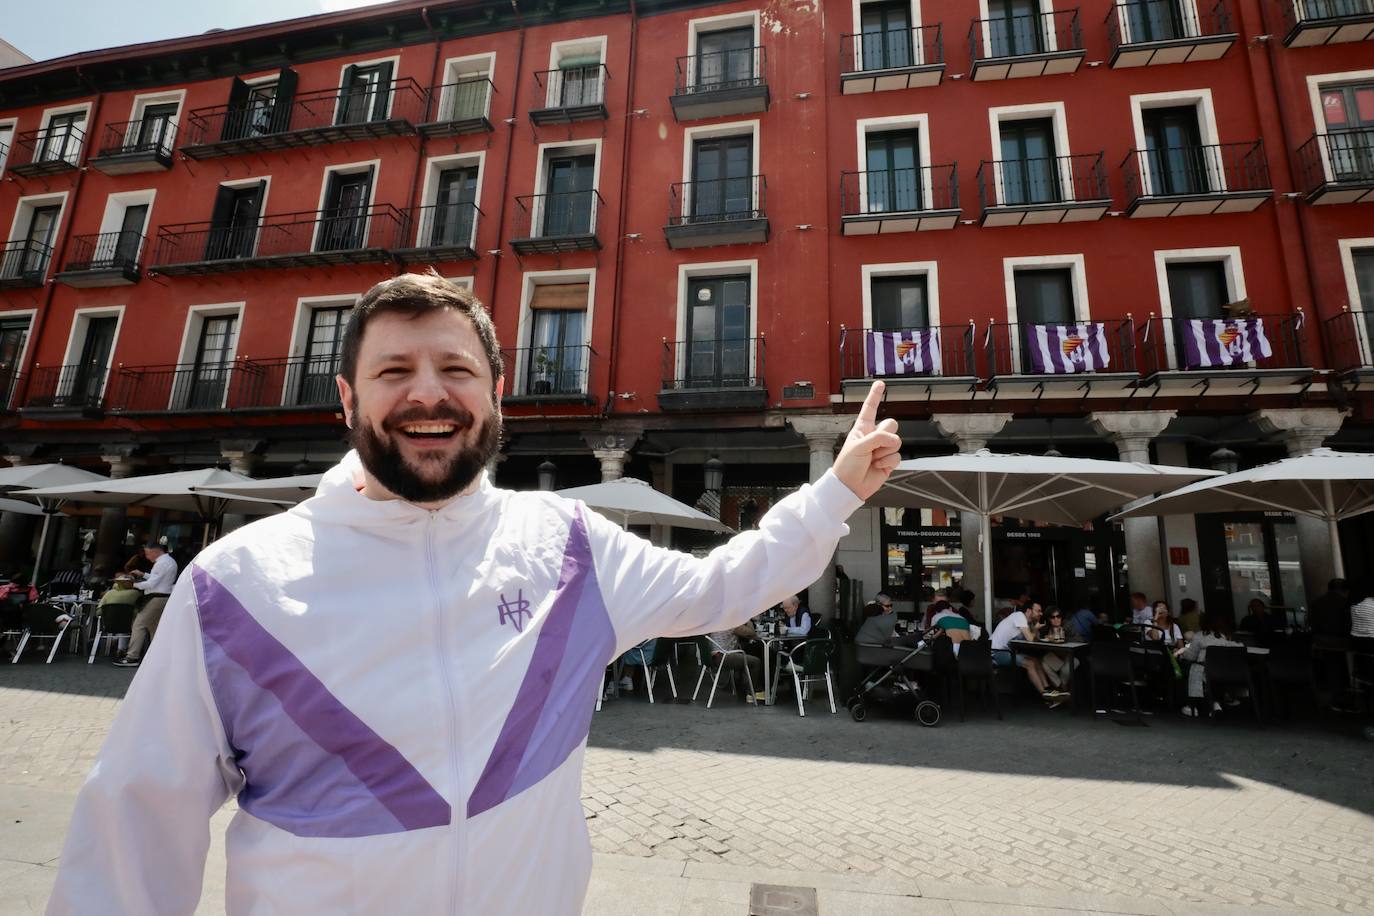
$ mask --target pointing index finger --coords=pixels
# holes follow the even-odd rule
[[[885,387],[884,381],[875,380],[859,412],[856,423],[861,429],[871,429],[876,423],[877,409],[883,398]]]

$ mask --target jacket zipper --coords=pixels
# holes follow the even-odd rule
[[[459,891],[463,873],[462,864],[462,833],[465,820],[462,793],[462,774],[457,734],[457,707],[449,665],[450,656],[443,611],[442,593],[439,587],[435,560],[434,535],[436,524],[436,511],[430,510],[426,524],[426,564],[438,636],[436,643],[439,653],[439,664],[448,710],[447,732],[453,780],[453,797],[450,803],[452,831],[455,846],[453,875],[450,884],[450,902],[448,913],[456,915],[458,911]]]

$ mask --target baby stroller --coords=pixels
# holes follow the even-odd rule
[[[921,654],[922,647],[930,643],[924,642],[916,647],[893,647],[855,643],[857,662],[868,672],[846,702],[846,706],[855,722],[866,720],[868,703],[896,706],[903,710],[910,710],[921,725],[931,727],[938,725],[941,717],[941,706],[927,695],[916,679],[916,673],[932,671],[932,653]]]

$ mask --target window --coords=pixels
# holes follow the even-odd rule
[[[753,165],[753,134],[743,134],[693,140],[691,219],[695,221],[711,221],[752,216],[754,212]]]
[[[324,203],[320,217],[320,229],[315,251],[346,251],[366,247],[369,203],[375,167],[369,166],[366,170],[345,172],[333,171],[328,173]]]
[[[1054,202],[1062,199],[1056,156],[1053,120],[1047,117],[1019,120],[1005,120],[1000,123],[1000,152],[1001,204],[1006,205],[1021,205]]]
[[[163,151],[170,153],[174,141],[175,120],[180,107],[176,102],[146,105],[136,127],[128,131],[125,136],[124,152]]]
[[[1039,5],[1035,0],[988,0],[987,7],[988,17],[987,34],[990,57],[1006,57],[1041,53],[1046,50]]]
[[[31,318],[0,318],[0,406],[12,406],[11,402],[21,370],[21,362],[25,349]]]
[[[592,231],[595,168],[597,159],[594,154],[578,155],[552,155],[546,161],[545,198],[543,208],[542,237],[585,235]]]
[[[0,175],[3,175],[4,167],[10,153],[14,140],[15,128],[13,123],[0,124]]]
[[[202,319],[189,381],[184,391],[184,403],[179,405],[180,409],[211,409],[223,406],[231,371],[238,315],[209,315]]]
[[[80,353],[69,377],[71,381],[56,394],[72,406],[97,405],[102,398],[119,320],[117,314],[87,317],[83,316],[79,320],[84,322],[84,337]]]
[[[1187,37],[1186,20],[1181,4],[1183,0],[1128,0],[1121,7],[1125,16],[1128,40],[1132,43],[1161,42]]]
[[[1205,148],[1202,142],[1196,105],[1146,108],[1141,114],[1145,143],[1146,162],[1152,185],[1152,193],[1156,195],[1176,195],[1204,193],[1212,188]]]
[[[327,306],[311,309],[303,361],[293,402],[297,405],[311,405],[332,404],[338,399],[335,378],[340,368],[343,334],[352,306]]]
[[[342,80],[340,100],[336,116],[336,124],[357,124],[386,120],[389,113],[392,81],[395,63],[391,61],[365,65],[353,65],[346,68]]]
[[[1374,81],[1341,86],[1321,87],[1320,96],[1324,123],[1327,134],[1328,150],[1333,180],[1367,180],[1374,175]]]
[[[227,110],[221,135],[221,140],[235,140],[268,135],[289,130],[293,103],[298,80],[295,71],[284,67],[277,75],[248,82],[237,78],[232,81]]]
[[[873,329],[887,331],[915,329],[929,327],[931,323],[929,305],[927,299],[927,275],[873,277],[870,281],[870,291]]]
[[[494,55],[482,55],[474,58],[451,60],[446,63],[444,85],[441,90],[439,109],[436,120],[440,122],[467,121],[488,117],[490,100],[490,77],[494,61]]]
[[[245,185],[222,185],[218,190],[207,239],[206,260],[215,260],[252,257],[255,251],[259,218],[266,193],[267,181],[261,180]]]
[[[437,191],[429,237],[426,243],[432,247],[472,245],[479,171],[478,167],[474,165],[440,169],[437,179]]]
[[[1068,324],[1077,321],[1074,298],[1072,270],[1068,268],[1052,268],[1048,269],[1016,269],[1015,274],[1016,309],[1018,321],[1023,324]]]
[[[1167,264],[1166,272],[1171,314],[1176,319],[1207,318],[1220,318],[1225,316],[1225,307],[1231,300],[1225,262],[1219,260]]]
[[[40,139],[35,162],[53,162],[61,160],[76,165],[80,157],[84,127],[86,122],[87,114],[84,110],[53,115],[47,122],[46,128]]]
[[[112,250],[113,254],[112,266],[137,265],[145,227],[150,207],[147,203],[125,207],[117,237],[114,241]]]
[[[530,395],[579,394],[585,391],[586,356],[585,339],[586,310],[589,301],[590,285],[588,281],[535,285],[529,304],[531,312],[531,331],[529,357],[526,361],[525,393]]]
[[[752,27],[738,27],[698,33],[697,39],[695,88],[699,91],[731,88],[751,85],[755,82],[756,70],[754,55],[754,31]]]
[[[750,294],[751,278],[747,275],[712,277],[693,277],[687,283],[687,334],[685,364],[687,386],[713,388],[750,385],[751,381],[751,309]]]
[[[52,248],[62,208],[60,204],[46,204],[29,207],[27,225],[21,230],[20,245],[10,247],[6,254],[5,261],[0,271],[5,278],[16,279],[41,279],[45,276],[52,253]]]
[[[866,133],[866,175],[868,212],[876,213],[916,211],[922,209],[922,183],[920,174],[919,133],[917,128]]]
[[[1358,296],[1357,308],[1374,317],[1374,247],[1364,249],[1353,249],[1351,254]]]
[[[860,21],[861,61],[864,70],[870,70],[909,67],[914,63],[911,10],[906,0],[884,0],[884,2],[866,3],[860,7]]]

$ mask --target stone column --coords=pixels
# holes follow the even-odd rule
[[[1282,441],[1290,457],[1301,457],[1322,446],[1326,440],[1338,432],[1348,412],[1332,408],[1261,409],[1250,416],[1262,433],[1277,437]],[[1337,545],[1332,544],[1327,522],[1299,514],[1296,518],[1303,582],[1308,604],[1326,592],[1327,583],[1334,575],[1332,552]]]
[[[102,509],[96,540],[92,568],[98,574],[108,576],[119,570],[128,558],[124,541],[127,530],[127,517],[125,507],[109,506]],[[136,465],[132,446],[109,446],[103,449],[101,459],[109,465],[109,476],[113,479],[124,479],[133,475]]]
[[[817,482],[833,465],[837,449],[854,424],[852,416],[832,416],[820,415],[789,417],[787,422],[806,440],[809,454],[809,482]],[[808,589],[808,608],[831,622],[835,619],[836,612],[834,567],[835,559],[833,553],[820,575]]]
[[[624,476],[624,466],[630,454],[628,449],[596,449],[592,452],[600,463],[602,482],[607,482],[619,479]]]
[[[8,574],[17,571],[28,564],[37,527],[43,522],[40,517],[11,512],[0,513],[0,573]],[[42,463],[30,454],[7,454],[3,457],[12,466]]]
[[[230,472],[251,477],[262,460],[261,451],[266,443],[261,440],[226,440],[221,443],[221,455],[230,462]],[[222,519],[217,536],[222,536],[244,525],[248,520],[247,516],[237,513],[226,513]]]
[[[1116,445],[1121,461],[1150,463],[1150,443],[1163,432],[1176,415],[1176,411],[1149,411],[1095,412],[1088,416],[1089,426]],[[1152,601],[1166,594],[1160,522],[1156,516],[1123,520],[1128,569],[1128,585],[1131,592],[1142,592]]]
[[[583,440],[601,464],[602,482],[608,482],[623,477],[625,464],[642,431],[638,430],[612,430],[610,431],[590,431],[583,433]]]
[[[981,521],[975,514],[960,513],[963,588],[976,593],[974,615],[981,620],[991,619],[996,609],[993,603],[995,596],[984,594],[984,552],[991,556],[992,544],[980,545]],[[930,418],[938,431],[955,445],[959,453],[974,453],[983,448],[1013,419],[1011,413],[989,413],[985,414],[935,414]]]
[[[1203,592],[1195,515],[1187,514],[1177,514],[1159,517],[1165,548],[1182,548],[1188,551],[1188,564],[1175,566],[1172,562],[1165,563],[1165,572],[1168,600],[1176,615],[1183,599],[1190,598],[1203,604]],[[1155,445],[1159,464],[1183,467],[1189,466],[1187,445],[1180,441],[1160,442]]]

